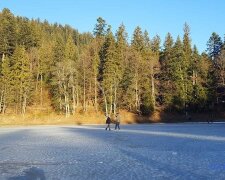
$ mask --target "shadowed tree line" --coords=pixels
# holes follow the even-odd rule
[[[3,114],[7,112],[25,114],[27,107],[35,103],[42,106],[44,101],[43,90],[47,89],[50,94],[52,105],[57,112],[63,113],[67,116],[73,115],[79,112],[96,111],[103,111],[107,115],[115,114],[121,109],[144,115],[147,115],[159,109],[163,111],[178,112],[190,111],[195,112],[203,112],[212,109],[215,103],[223,102],[225,81],[225,50],[224,42],[219,35],[213,32],[207,44],[207,53],[199,53],[196,46],[191,43],[190,27],[185,23],[183,37],[178,36],[175,41],[169,32],[162,44],[159,35],[150,38],[148,32],[143,30],[138,26],[134,30],[131,42],[128,42],[128,36],[125,25],[121,24],[114,35],[110,27],[103,18],[98,18],[93,33],[80,33],[68,25],[51,24],[47,21],[31,20],[23,17],[15,16],[7,9],[3,9],[0,13],[0,112]]]

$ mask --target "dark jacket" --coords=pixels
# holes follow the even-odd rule
[[[110,124],[111,122],[111,121],[110,117],[107,117],[106,122],[106,124]]]

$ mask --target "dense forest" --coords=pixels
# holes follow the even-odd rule
[[[115,114],[121,109],[140,114],[147,115],[157,110],[173,112],[182,112],[186,111],[197,112],[204,112],[210,110],[217,104],[223,101],[218,89],[222,90],[225,85],[225,43],[217,33],[213,32],[207,43],[207,49],[205,53],[200,54],[196,46],[191,43],[190,27],[185,22],[183,30],[183,37],[172,37],[169,32],[163,41],[158,35],[150,38],[147,31],[143,31],[138,25],[135,29],[129,43],[125,25],[119,26],[115,34],[103,18],[98,18],[92,33],[80,33],[68,25],[51,24],[47,21],[43,21],[14,16],[9,9],[3,9],[0,13],[0,110],[2,114],[12,113],[25,114],[27,108],[35,103],[41,106],[45,100],[42,91],[47,90],[50,96],[52,106],[56,112],[65,114],[66,116],[73,115],[80,112],[97,111],[103,112],[107,115]]]

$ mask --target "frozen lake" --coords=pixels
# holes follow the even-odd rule
[[[198,180],[213,179],[225,179],[225,123],[214,124],[198,123],[188,123],[184,124],[161,124],[139,125],[124,125],[120,131],[105,131],[103,126],[40,126],[30,127],[0,128],[0,179],[15,180],[45,180],[52,179],[56,180],[73,179],[105,179],[116,180],[120,179],[124,180],[129,179],[139,180],[148,179],[194,179]]]

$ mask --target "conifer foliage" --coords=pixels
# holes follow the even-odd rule
[[[17,113],[26,114],[28,106],[37,105],[43,106],[43,90],[47,89],[50,94],[52,105],[55,111],[69,116],[80,112],[95,111],[101,111],[108,115],[115,114],[122,109],[144,115],[148,115],[159,109],[167,111],[203,111],[219,100],[217,89],[225,86],[225,52],[224,43],[214,31],[207,44],[207,53],[199,54],[197,47],[191,43],[191,29],[185,22],[183,37],[172,37],[169,32],[163,43],[158,35],[151,38],[146,30],[144,31],[137,25],[129,43],[125,25],[121,24],[114,35],[111,28],[103,18],[98,17],[93,33],[80,33],[68,25],[50,24],[46,21],[34,20],[14,16],[9,9],[3,9],[0,15],[0,113]]]

